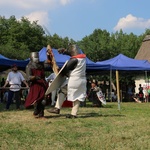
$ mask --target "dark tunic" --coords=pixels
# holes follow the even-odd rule
[[[48,85],[47,84],[45,80],[44,69],[39,69],[31,68],[31,73],[33,76],[37,76],[41,78],[42,79],[34,80],[31,82],[29,94],[27,96],[25,103],[25,107],[28,107],[36,103],[37,102],[39,102],[43,100],[45,95],[45,91],[46,91]]]

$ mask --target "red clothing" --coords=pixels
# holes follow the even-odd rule
[[[32,105],[36,102],[39,102],[43,100],[45,95],[46,90],[48,86],[45,80],[44,69],[31,69],[33,77],[34,76],[38,76],[42,79],[37,80],[33,80],[31,84],[29,94],[27,96],[25,103],[25,107],[28,107]]]

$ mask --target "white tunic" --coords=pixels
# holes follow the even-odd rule
[[[78,58],[77,57],[78,61],[76,68],[69,73],[68,85],[67,94],[67,100],[70,101],[74,101],[78,100],[80,101],[84,101],[86,97],[86,73],[85,75],[86,71],[86,59],[84,58]]]

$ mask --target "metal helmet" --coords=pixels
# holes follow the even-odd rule
[[[39,53],[37,52],[31,52],[30,58],[32,62],[38,63],[39,61]]]
[[[75,44],[70,44],[67,49],[67,53],[71,56],[73,56],[77,55],[81,53],[79,47]]]

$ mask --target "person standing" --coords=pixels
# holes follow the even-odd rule
[[[44,64],[41,62],[39,62],[39,53],[37,52],[32,52],[30,57],[30,61],[26,67],[26,72],[28,80],[28,81],[30,84],[30,89],[25,101],[25,107],[28,108],[32,106],[34,106],[34,110],[33,115],[38,118],[40,118],[44,117],[44,115],[45,103],[46,103],[44,99],[45,99],[45,92],[48,86],[46,81],[45,78]]]
[[[68,61],[66,65],[62,71],[62,74],[67,77],[68,77],[67,90],[67,100],[73,102],[73,106],[72,109],[71,114],[66,115],[66,118],[77,118],[77,113],[79,109],[80,103],[80,102],[84,102],[86,97],[86,90],[87,92],[86,85],[86,81],[87,83],[86,76],[86,56],[85,54],[81,54],[79,49],[77,45],[74,44],[72,45],[73,44],[69,45],[68,49],[63,49],[65,48],[58,49],[59,53],[64,54],[71,56],[70,60]],[[60,110],[59,108],[55,108],[51,111],[48,111],[52,113],[56,113],[58,114]],[[63,97],[64,98],[59,98],[63,101],[64,101],[65,93]],[[62,102],[58,103],[61,104],[62,106]],[[56,100],[56,105],[58,102]]]
[[[139,85],[139,89],[138,87],[139,93],[139,99],[142,103],[144,98],[143,88],[140,83]]]
[[[3,97],[5,92],[6,91],[2,90],[0,92],[1,97],[0,95],[1,102],[3,102]],[[1,83],[1,87],[3,87],[5,83],[5,79],[3,78],[2,77]]]
[[[29,87],[28,84],[23,76],[18,70],[18,68],[16,64],[15,63],[12,67],[12,71],[8,73],[8,75],[5,83],[3,87],[5,88],[9,83],[10,87],[10,88],[8,92],[8,100],[6,104],[6,110],[9,110],[10,106],[12,102],[13,97],[15,94],[16,105],[16,109],[20,109],[21,100],[20,93],[21,84],[22,82],[27,86],[25,87]]]
[[[57,92],[57,90],[55,90],[51,92],[51,106],[54,106],[55,105],[55,101]],[[53,73],[49,75],[46,79],[46,80],[49,84],[49,87],[54,79],[55,79],[56,75],[57,74]]]

